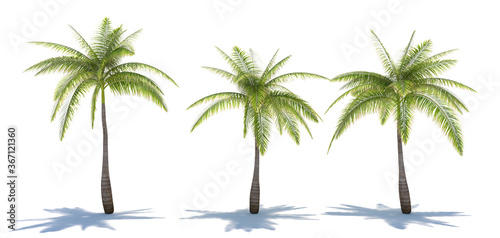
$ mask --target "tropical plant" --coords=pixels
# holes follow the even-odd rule
[[[232,72],[212,67],[202,67],[228,80],[237,86],[238,92],[220,92],[205,97],[190,105],[188,109],[210,102],[213,102],[199,117],[192,127],[191,132],[211,116],[228,109],[243,108],[244,113],[243,120],[243,136],[246,137],[248,131],[252,129],[255,142],[255,159],[254,170],[250,195],[250,213],[255,214],[259,212],[260,197],[259,166],[260,155],[264,155],[267,149],[271,134],[271,126],[275,125],[281,135],[284,131],[289,134],[295,143],[299,145],[300,139],[299,125],[303,125],[312,138],[310,130],[306,123],[306,119],[316,122],[320,121],[320,116],[314,111],[308,103],[281,84],[299,78],[309,78],[324,79],[324,77],[316,74],[301,72],[297,72],[277,75],[278,71],[289,61],[291,55],[284,58],[276,63],[278,49],[264,69],[259,68],[254,52],[250,49],[248,53],[237,47],[233,47],[231,56],[216,48],[222,57],[229,65]]]
[[[407,214],[411,213],[411,201],[405,173],[402,142],[406,144],[409,138],[413,119],[414,111],[419,111],[433,119],[450,141],[459,154],[463,155],[463,143],[461,130],[456,112],[461,113],[468,110],[464,103],[445,87],[455,87],[475,92],[472,88],[456,81],[439,77],[438,75],[446,71],[455,65],[457,61],[443,58],[456,50],[449,50],[431,56],[432,41],[428,40],[413,46],[414,31],[408,44],[404,50],[399,62],[395,63],[376,34],[372,32],[376,49],[385,71],[385,75],[372,72],[360,71],[350,72],[336,76],[330,81],[337,82],[346,82],[341,89],[347,90],[332,103],[327,111],[337,102],[349,95],[353,97],[343,110],[338,121],[337,126],[329,146],[328,151],[330,150],[333,140],[339,138],[354,121],[370,113],[378,113],[382,126],[386,123],[390,116],[394,116],[396,124],[398,153],[399,175],[399,194],[402,213]]]
[[[141,29],[125,37],[126,30],[122,27],[112,28],[110,20],[106,17],[100,25],[96,34],[93,38],[93,42],[89,43],[72,27],[70,27],[77,41],[83,52],[64,45],[48,42],[30,42],[30,43],[48,48],[64,55],[47,59],[30,67],[25,71],[36,71],[35,76],[51,73],[61,73],[65,75],[59,82],[55,91],[54,98],[55,103],[51,120],[55,120],[57,113],[61,114],[60,119],[60,140],[63,140],[77,109],[80,101],[87,92],[92,92],[90,114],[93,129],[97,101],[101,98],[101,114],[103,134],[103,158],[101,184],[101,192],[103,207],[106,214],[112,214],[114,210],[108,164],[108,134],[106,121],[105,94],[107,88],[115,95],[133,95],[145,98],[167,111],[167,107],[163,99],[163,93],[157,84],[149,77],[139,73],[139,71],[157,75],[164,78],[177,85],[167,74],[152,66],[142,63],[135,62],[121,63],[123,58],[134,55],[133,41],[137,38]]]

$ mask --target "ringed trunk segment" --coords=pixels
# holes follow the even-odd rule
[[[102,166],[101,185],[101,194],[103,206],[104,210],[106,214],[111,214],[114,212],[114,208],[112,194],[110,178],[109,174],[108,157],[108,135],[106,119],[106,115],[105,104],[103,100],[102,107],[102,116],[103,138],[103,162]]]
[[[406,178],[404,163],[404,158],[403,154],[402,141],[400,133],[398,128],[397,134],[398,152],[398,156],[399,178],[399,194],[401,210],[403,214],[410,214],[411,212],[411,203],[409,190]]]
[[[251,188],[250,195],[250,205],[249,209],[251,214],[256,214],[259,212],[260,202],[260,194],[259,173],[259,165],[260,155],[257,143],[257,140],[255,143],[255,152],[254,171]]]

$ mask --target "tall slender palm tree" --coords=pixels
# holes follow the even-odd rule
[[[399,194],[402,213],[407,214],[411,213],[411,205],[409,191],[406,179],[404,164],[402,143],[407,143],[411,129],[414,111],[418,110],[434,120],[448,138],[458,153],[463,155],[463,143],[461,130],[456,112],[461,114],[463,110],[468,111],[463,102],[444,86],[455,87],[475,92],[472,88],[453,80],[438,77],[439,74],[443,73],[456,64],[456,60],[442,59],[455,50],[451,50],[431,55],[432,42],[428,40],[413,46],[414,31],[398,63],[394,62],[376,34],[372,32],[376,48],[386,74],[384,75],[372,72],[360,71],[351,72],[339,75],[332,79],[333,82],[346,82],[342,88],[348,90],[337,98],[330,106],[327,111],[336,103],[343,98],[349,95],[354,96],[344,109],[338,121],[337,127],[329,146],[328,151],[330,150],[333,140],[338,138],[354,121],[370,113],[378,113],[382,126],[392,114],[396,122],[399,174]]]
[[[312,138],[311,133],[305,119],[317,122],[321,119],[308,103],[292,92],[281,84],[297,78],[311,78],[324,79],[324,77],[316,74],[301,72],[289,73],[277,76],[278,71],[290,60],[291,55],[284,58],[276,63],[277,51],[263,70],[257,65],[254,53],[250,48],[248,53],[237,47],[233,47],[231,56],[217,48],[218,51],[231,68],[232,72],[221,69],[209,67],[204,68],[228,80],[237,86],[238,92],[226,92],[216,93],[205,97],[190,105],[188,109],[209,102],[213,102],[199,117],[192,127],[192,131],[212,115],[224,110],[238,108],[243,108],[244,112],[243,121],[243,136],[246,137],[248,130],[252,129],[255,142],[255,158],[254,171],[250,195],[250,213],[255,214],[259,213],[260,195],[259,172],[259,164],[260,156],[265,154],[270,138],[270,133],[273,122],[281,135],[284,130],[291,136],[295,143],[299,145],[300,137],[299,124],[304,126]]]
[[[112,214],[114,210],[108,164],[108,134],[106,121],[105,92],[107,87],[114,95],[136,95],[147,99],[167,111],[166,105],[163,99],[163,93],[159,87],[151,78],[136,71],[142,71],[162,77],[177,85],[168,75],[156,68],[146,64],[135,62],[121,63],[123,58],[134,55],[133,41],[137,38],[141,30],[137,31],[124,38],[125,29],[121,26],[116,28],[112,28],[110,20],[106,17],[100,25],[96,34],[90,44],[72,27],[70,27],[83,52],[64,45],[48,42],[30,42],[34,44],[49,48],[63,54],[62,56],[47,59],[30,67],[25,71],[37,71],[36,76],[51,73],[61,73],[66,74],[59,82],[54,95],[55,103],[51,120],[53,121],[58,113],[62,113],[60,120],[60,140],[63,140],[79,104],[80,99],[88,92],[92,90],[91,105],[91,123],[93,129],[97,100],[101,97],[101,114],[103,134],[103,158],[101,184],[101,191],[103,207],[106,214]]]

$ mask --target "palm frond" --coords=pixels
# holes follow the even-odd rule
[[[222,92],[220,93],[216,93],[205,97],[201,99],[190,105],[187,109],[191,109],[192,108],[200,105],[205,103],[217,100],[231,98],[245,99],[247,97],[246,96],[240,93],[232,92]]]
[[[238,73],[243,72],[242,70],[236,62],[228,55],[223,51],[220,48],[216,47],[216,48],[219,53],[223,58],[230,66],[233,71],[238,74]]]
[[[293,116],[292,119],[298,121],[306,130],[312,139],[313,137],[309,127],[301,113],[299,109],[285,100],[285,102],[283,103],[279,102],[279,107],[277,107],[282,109],[279,109],[285,111],[289,114]],[[321,120],[321,117],[320,119],[318,115],[315,122],[318,122],[318,119]],[[317,115],[309,115],[309,117],[314,117]],[[313,109],[311,108],[310,108],[311,110]],[[296,137],[299,138],[301,137]]]
[[[95,81],[89,80],[82,82],[78,87],[77,86],[73,92],[72,96],[68,100],[66,104],[63,109],[63,115],[61,116],[60,123],[60,140],[64,139],[65,134],[67,131],[76,111],[80,100],[83,95],[89,90],[92,85],[95,85]]]
[[[379,118],[381,125],[385,125],[385,124],[390,116],[395,112],[396,106],[396,105],[393,100],[384,100],[380,103],[384,104],[379,108]]]
[[[415,34],[415,31],[413,31],[413,32],[407,45],[407,46],[403,52],[403,54],[401,58],[400,63],[399,71],[403,71],[403,70],[406,65],[404,64],[408,62],[409,53],[411,49],[413,43],[413,39]]]
[[[238,81],[236,75],[233,74],[225,70],[220,69],[212,67],[208,67],[204,66],[201,68],[203,68],[211,72],[229,80],[232,82],[234,82]]]
[[[147,77],[134,73],[129,73],[128,77],[121,77],[115,80],[107,85],[115,95],[133,95],[137,96],[142,97],[152,102],[164,110],[168,111],[167,107],[162,96],[163,94],[157,85],[152,82],[148,81]],[[125,72],[119,73],[124,74]]]
[[[81,36],[79,32],[75,30],[72,26],[69,26],[73,32],[75,38],[78,42],[81,48],[83,48],[90,57],[94,60],[98,60],[98,58],[96,54],[88,42]]]
[[[408,70],[408,74],[413,76],[415,78],[429,78],[436,77],[440,74],[444,73],[445,72],[455,65],[458,62],[455,60],[437,60],[439,61],[427,62],[422,62],[414,65]]]
[[[120,27],[113,29],[111,33],[107,39],[106,46],[106,50],[104,55],[107,56],[117,48],[120,47],[121,40],[122,36],[125,32],[125,31],[121,25]]]
[[[266,79],[271,77],[267,77],[269,71],[271,70],[275,63],[279,50],[279,48],[272,57],[262,74],[261,78]]]
[[[296,95],[292,93],[286,92],[274,91],[270,94],[270,98],[272,98],[277,101],[280,102],[280,105],[285,105],[291,107],[301,115],[305,116],[308,119],[314,122],[320,122],[318,121],[322,119],[320,117],[315,111],[307,102]]]
[[[424,84],[431,84],[439,86],[444,86],[455,87],[466,90],[474,92],[476,92],[475,90],[459,82],[453,80],[442,78],[424,78],[422,80]]]
[[[98,83],[95,85],[94,91],[92,95],[91,102],[91,123],[93,129],[94,127],[95,115],[97,103],[97,101],[100,91],[102,90]]]
[[[55,91],[54,96],[54,100],[55,102],[51,118],[51,122],[55,119],[56,115],[65,101],[68,94],[72,93],[74,89],[84,82],[88,80],[94,80],[92,72],[80,72],[82,73],[70,74],[64,77],[58,84]]]
[[[84,59],[72,56],[62,56],[58,57],[54,57],[40,62],[32,66],[25,70],[25,72],[32,71],[39,71],[34,75],[36,76],[51,73],[63,73],[67,74],[72,73],[84,71],[90,71],[93,69],[89,62]]]
[[[256,68],[255,62],[252,61],[250,55],[249,55],[244,51],[238,47],[234,45],[232,53],[232,57],[234,61],[238,66],[238,68],[243,70],[244,73],[253,73]]]
[[[410,52],[402,63],[403,64],[405,68],[411,67],[413,64],[421,62],[428,57],[431,52],[432,48],[432,42],[429,40],[427,40],[414,47],[410,50]]]
[[[302,72],[295,72],[293,73],[289,73],[278,76],[270,80],[266,83],[268,85],[284,83],[288,82],[292,80],[299,79],[304,79],[308,78],[317,79],[328,79],[325,77],[317,74]]]
[[[375,44],[376,50],[383,64],[383,66],[386,72],[387,73],[392,76],[398,74],[398,71],[394,63],[389,54],[380,40],[376,34],[372,31],[371,32],[375,40]]]
[[[108,55],[107,60],[106,66],[109,68],[116,66],[119,61],[120,60],[125,57],[132,56],[135,54],[135,53],[128,48],[121,46],[116,48]]]
[[[268,90],[277,91],[291,93],[292,93],[292,91],[286,87],[278,84],[272,84],[274,85],[269,85],[266,87],[270,89]]]
[[[255,115],[254,111],[249,102],[247,101],[244,108],[244,118],[243,122],[244,126],[243,133],[243,137],[246,138],[249,126],[252,122]]]
[[[262,156],[266,153],[271,134],[271,132],[270,134],[272,122],[269,117],[268,112],[263,111],[259,111],[253,121],[253,130],[255,138],[257,142],[257,145]]]
[[[140,29],[131,34],[120,42],[119,45],[120,47],[124,47],[128,49],[129,51],[134,52],[134,48],[133,43],[138,37],[139,35],[142,31],[142,29]]]
[[[383,85],[366,83],[365,84],[361,84],[357,86],[352,87],[342,94],[334,101],[330,105],[327,109],[325,113],[326,114],[335,104],[349,95],[356,96],[368,91],[383,91],[387,88]],[[349,87],[351,86],[346,86]]]
[[[142,63],[136,62],[128,62],[130,63],[126,63],[118,65],[109,70],[106,76],[109,76],[120,72],[129,71],[142,71],[154,74],[162,77],[169,80],[173,84],[178,87],[177,83],[168,75],[159,69],[150,65]]]
[[[119,46],[121,39],[122,34],[126,31],[122,29],[122,26],[111,30],[111,32],[103,39],[104,43],[103,47],[101,47],[99,52],[102,58],[100,69],[103,74],[106,68],[112,67],[118,64],[117,59],[111,55]],[[117,52],[121,53],[127,52],[127,56],[135,54],[128,49],[124,48]]]
[[[97,33],[95,34],[93,38],[93,42],[91,46],[94,51],[99,59],[101,60],[105,57],[109,42],[110,42],[110,36],[112,31],[111,26],[111,22],[108,18],[104,18],[102,22],[99,26]]]
[[[282,130],[285,130],[297,145],[300,143],[300,132],[298,128],[298,124],[294,114],[290,114],[290,110],[286,110],[287,108],[271,103],[270,107],[272,107],[273,113],[275,116],[276,121],[278,125],[278,130],[279,128],[281,134]]]
[[[245,104],[245,100],[241,98],[229,97],[231,98],[224,98],[219,100],[214,103],[201,114],[201,115],[193,125],[191,131],[191,132],[202,123],[208,119],[210,117],[220,112],[225,110],[238,108]]]
[[[268,70],[266,67],[266,71],[262,74],[262,79],[266,81],[270,80],[273,76],[277,74],[279,70],[283,68],[286,63],[288,62],[291,57],[291,55],[289,55],[281,60],[275,64],[271,66],[272,61],[274,60],[274,56],[273,55],[273,59],[269,62],[268,67],[270,67]],[[277,55],[277,52],[276,53]]]
[[[384,76],[376,73],[363,71],[355,71],[339,75],[330,80],[333,82],[347,82],[340,89],[350,89],[362,85],[378,85],[382,87],[386,87],[393,82],[390,78]]]
[[[351,101],[342,112],[337,124],[337,127],[329,146],[328,151],[330,150],[333,140],[338,139],[343,132],[358,119],[370,113],[377,113],[380,107],[387,104],[382,102],[385,100],[392,100],[382,93],[378,92],[368,92],[358,96]]]
[[[49,42],[44,42],[34,41],[29,43],[36,45],[42,46],[53,50],[57,52],[65,54],[68,56],[80,57],[83,58],[88,59],[88,57],[84,54],[79,51],[68,46],[63,45],[55,43]]]
[[[396,120],[398,131],[401,137],[402,141],[406,144],[409,139],[410,134],[413,121],[413,115],[412,108],[410,104],[411,103],[407,101],[410,99],[406,97],[402,99],[396,107],[397,108],[396,113]]]
[[[446,51],[430,56],[423,60],[425,62],[430,62],[438,60],[440,60],[444,57],[454,52],[459,49],[454,49]]]
[[[123,82],[132,82],[147,85],[155,90],[159,95],[163,95],[163,93],[159,86],[151,79],[143,75],[138,73],[132,72],[123,71],[115,74],[106,79],[105,83],[106,83],[105,87],[106,87],[113,84]]]
[[[438,98],[444,103],[450,107],[456,110],[460,113],[462,113],[462,110],[468,111],[468,110],[465,104],[457,97],[451,92],[442,87],[436,85],[430,84],[420,84],[414,88],[413,92],[418,92],[424,94],[429,95],[435,98]]]
[[[461,129],[457,118],[452,109],[448,107],[437,99],[424,94],[418,93],[413,93],[409,95],[412,99],[416,108],[425,113],[434,120],[435,123],[441,128],[443,132],[448,138],[454,147],[460,155],[463,155],[463,145]]]

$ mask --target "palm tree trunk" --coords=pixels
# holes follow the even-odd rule
[[[114,211],[111,186],[109,173],[108,160],[108,135],[106,119],[105,103],[103,99],[102,106],[102,112],[103,146],[103,162],[102,166],[101,185],[101,192],[103,207],[106,214],[112,214]],[[104,100],[104,95],[103,98]]]
[[[252,182],[250,196],[250,213],[252,214],[256,214],[259,212],[260,200],[260,194],[259,173],[259,166],[260,154],[257,142],[257,140],[255,140],[255,159],[253,179]]]
[[[403,214],[410,214],[411,212],[411,204],[409,190],[406,178],[404,163],[403,150],[402,145],[402,141],[400,133],[398,128],[397,134],[398,150],[398,154],[399,176],[399,194],[401,210]]]

